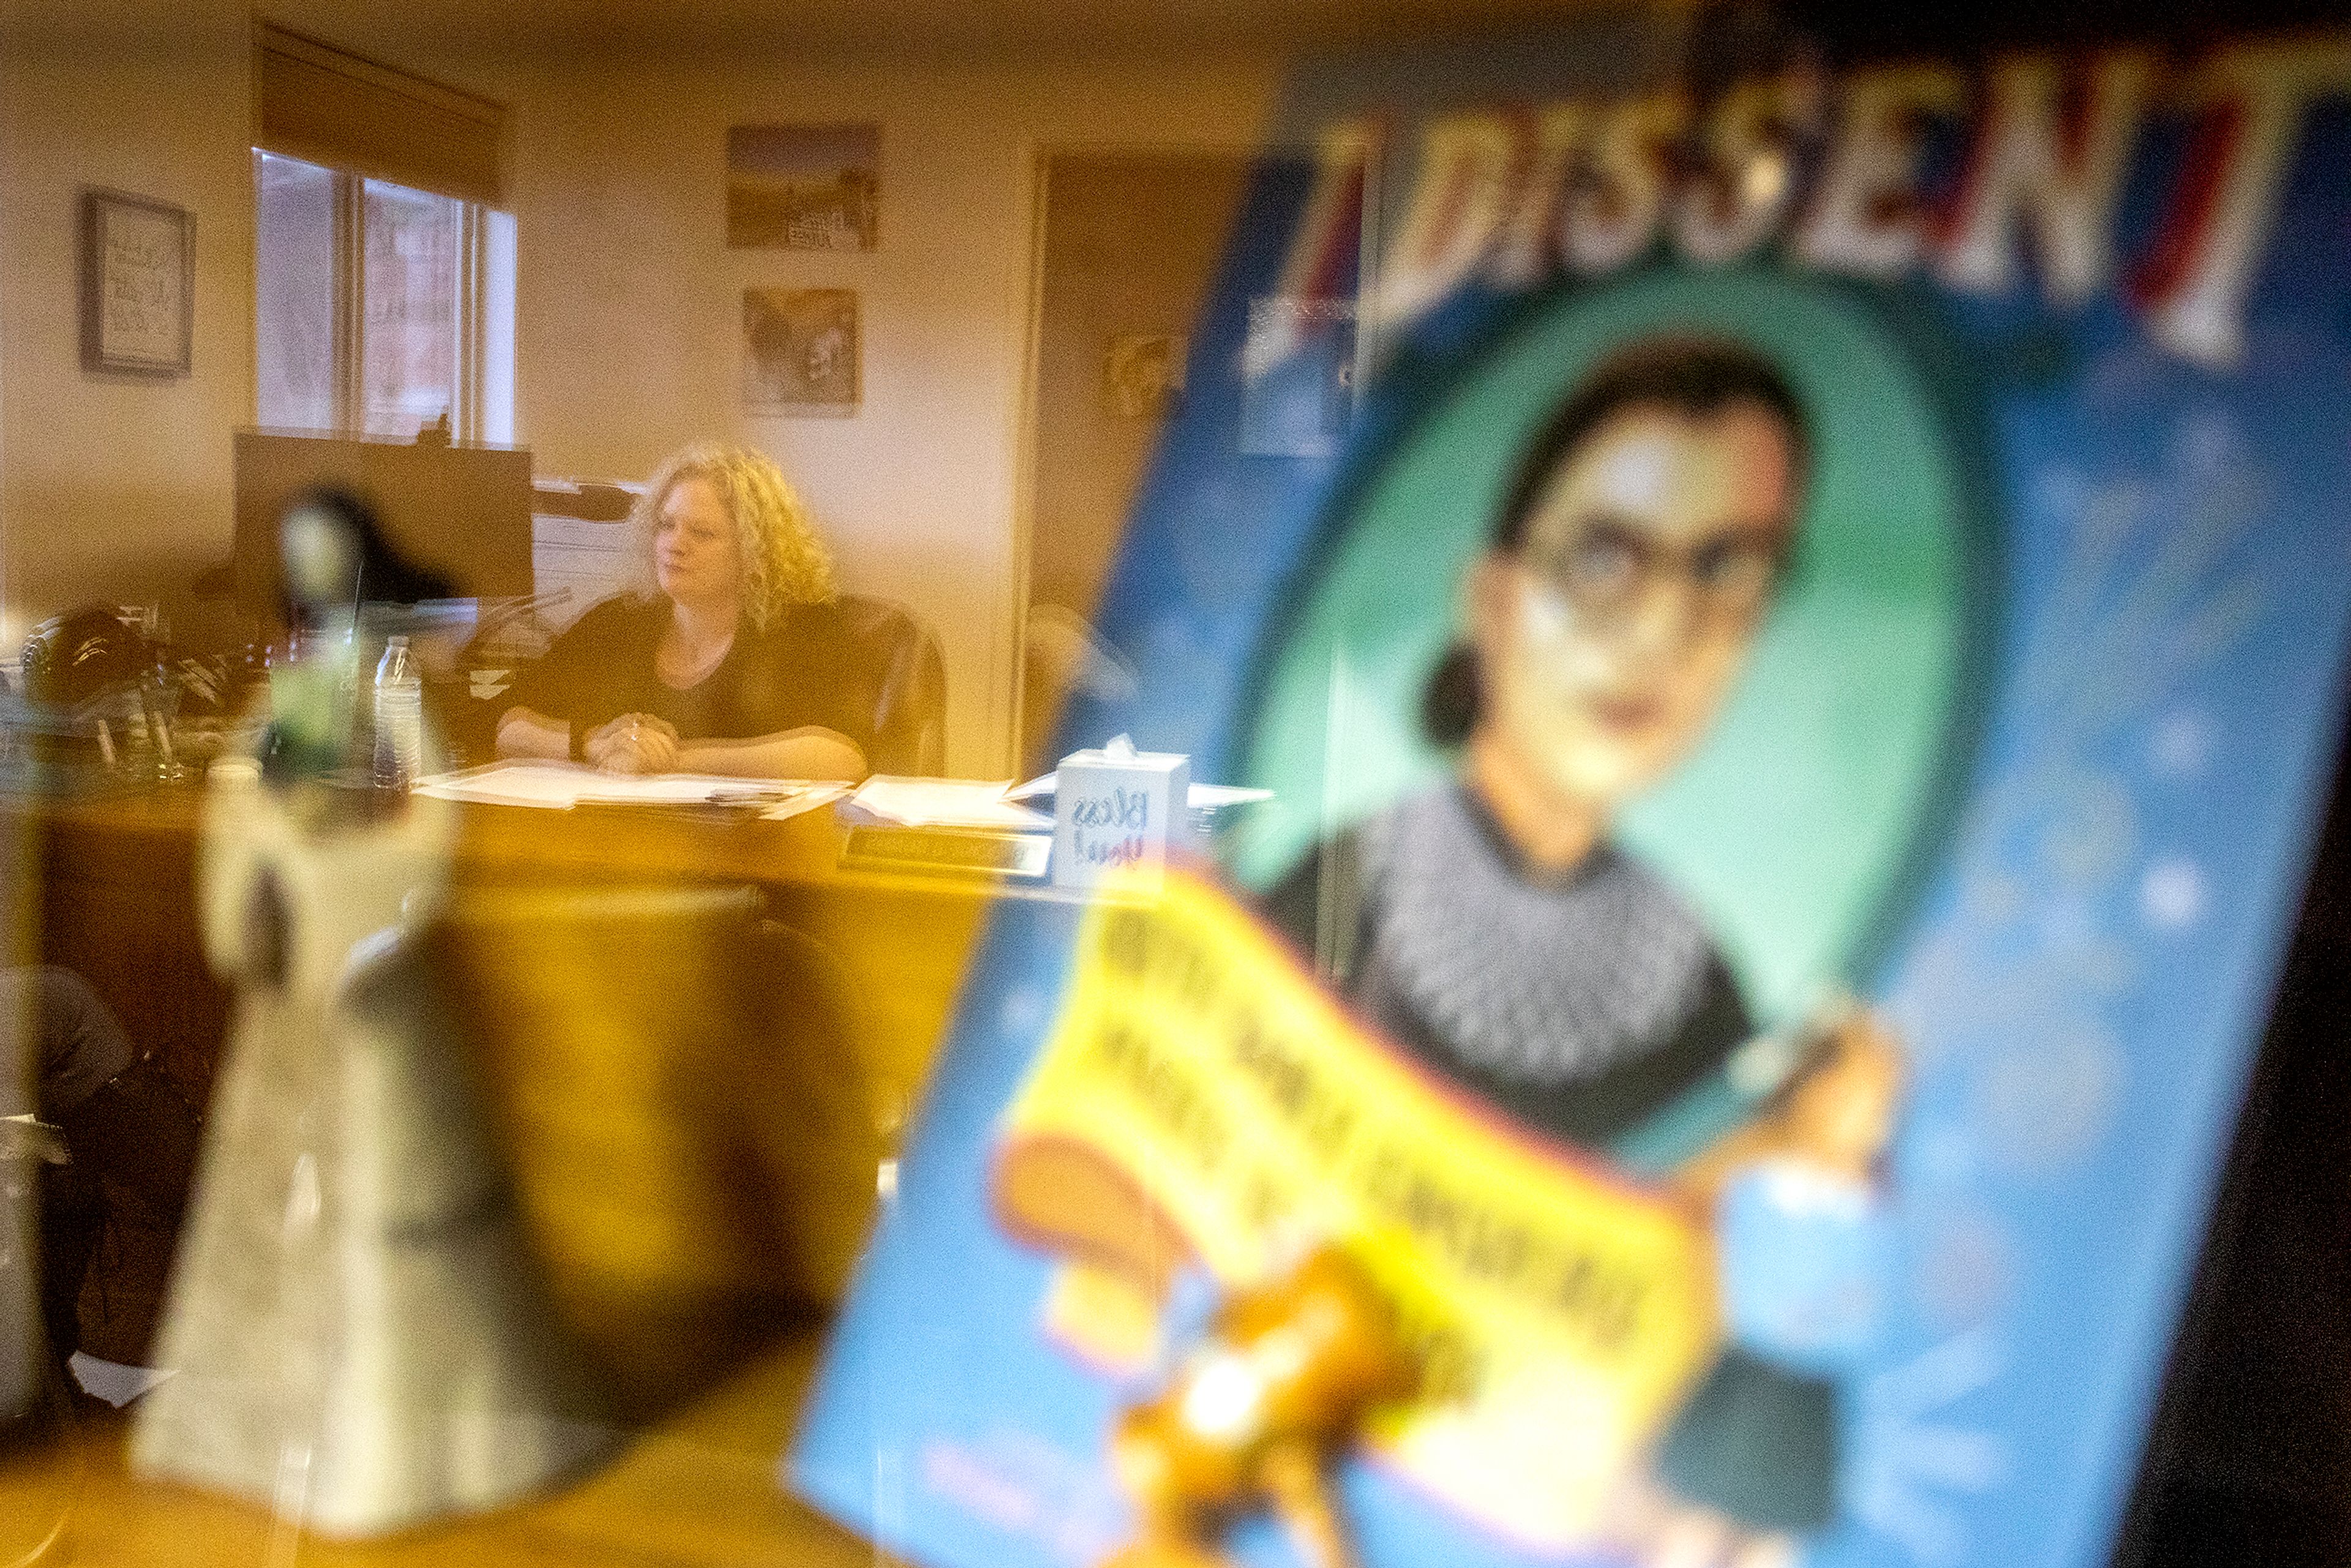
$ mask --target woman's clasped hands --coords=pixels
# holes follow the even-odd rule
[[[633,713],[619,716],[590,732],[580,746],[584,760],[603,772],[632,775],[660,773],[675,768],[682,747],[679,733],[668,721],[650,714]]]

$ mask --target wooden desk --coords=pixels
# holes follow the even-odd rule
[[[322,1568],[403,1568],[410,1564],[468,1563],[493,1568],[869,1568],[888,1559],[792,1498],[776,1482],[777,1468],[810,1381],[819,1342],[812,1330],[778,1345],[667,1422],[635,1436],[613,1460],[551,1496],[498,1511],[376,1542],[350,1544],[295,1536],[260,1509],[184,1489],[140,1483],[126,1469],[127,1419],[110,1415],[84,1426],[76,1440],[0,1454],[0,1521],[51,1520],[82,1469],[63,1535],[41,1563],[99,1568],[216,1568],[302,1563]]]
[[[139,1047],[155,1051],[185,1093],[198,1103],[208,1091],[228,1016],[229,996],[204,962],[197,930],[193,869],[201,794],[185,789],[81,802],[15,801],[10,814],[31,884],[21,894],[30,915],[29,956],[73,970],[90,983]]]
[[[462,1560],[497,1564],[872,1563],[872,1552],[789,1500],[773,1479],[816,1350],[805,1307],[774,1301],[750,1314],[748,1333],[723,1343],[690,1316],[664,1323],[649,1312],[638,1367],[618,1369],[624,1407],[666,1409],[617,1462],[553,1499],[493,1516],[365,1548],[303,1542],[301,1562],[364,1564]],[[918,1088],[949,1015],[974,935],[995,899],[1030,896],[977,878],[845,872],[835,866],[841,832],[827,810],[773,824],[735,812],[601,806],[561,811],[465,807],[454,879],[460,894],[549,889],[754,887],[769,919],[814,941],[838,966],[860,1005],[864,1069],[901,1104]],[[141,796],[20,808],[16,819],[38,876],[39,956],[79,972],[194,1096],[209,1090],[232,1000],[204,967],[196,924],[195,867],[202,791],[174,789]],[[71,1562],[164,1568],[175,1563],[279,1563],[266,1513],[231,1501],[134,1481],[123,1464],[126,1423],[105,1420],[88,1435],[86,1490],[72,1524]],[[0,1518],[32,1500],[72,1462],[69,1450],[55,1446],[0,1457]],[[135,1360],[145,1336],[136,1333],[94,1351]],[[690,1402],[643,1400],[647,1388],[688,1391]],[[557,1303],[568,1318],[609,1281]],[[611,1342],[592,1346],[609,1365],[620,1358]]]
[[[989,904],[999,897],[1049,896],[1039,890],[954,874],[892,874],[837,868],[841,831],[825,810],[775,824],[740,811],[591,806],[563,811],[494,806],[465,806],[455,877],[461,890],[558,885],[735,884],[762,888],[772,917],[820,942],[842,962],[865,1001],[873,1066],[898,1092],[910,1095],[922,1082],[952,1005],[970,945]],[[229,996],[204,963],[194,915],[194,863],[203,792],[191,786],[114,798],[20,807],[16,813],[38,886],[34,899],[38,958],[80,972],[112,1009],[136,1043],[157,1050],[192,1098],[206,1093],[226,1025]]]

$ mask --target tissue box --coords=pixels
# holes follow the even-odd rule
[[[1061,760],[1057,775],[1055,828],[1051,863],[1053,883],[1065,888],[1090,889],[1123,872],[1141,873],[1140,886],[1156,887],[1171,841],[1180,847],[1189,841],[1189,768],[1187,756],[1106,748],[1076,752]]]

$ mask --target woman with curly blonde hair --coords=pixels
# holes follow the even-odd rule
[[[831,559],[799,499],[772,460],[743,447],[705,443],[686,446],[663,464],[631,515],[641,570],[637,590],[593,607],[519,681],[496,731],[501,756],[577,759],[614,773],[679,771],[798,779],[860,779],[866,772],[862,741],[872,714],[860,710],[853,649],[837,608]]]

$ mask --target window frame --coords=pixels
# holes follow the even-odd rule
[[[251,150],[256,198],[262,175],[262,157],[278,157],[326,171],[331,178],[330,433],[348,437],[364,436],[365,206],[368,182],[458,202],[460,213],[455,371],[450,414],[452,439],[467,443],[485,442],[489,423],[486,403],[489,340],[489,211],[483,203],[411,186],[256,143]],[[260,267],[256,255],[255,333],[266,329],[258,304]],[[256,252],[266,242],[256,204]],[[256,417],[259,420],[262,390],[256,382]]]

